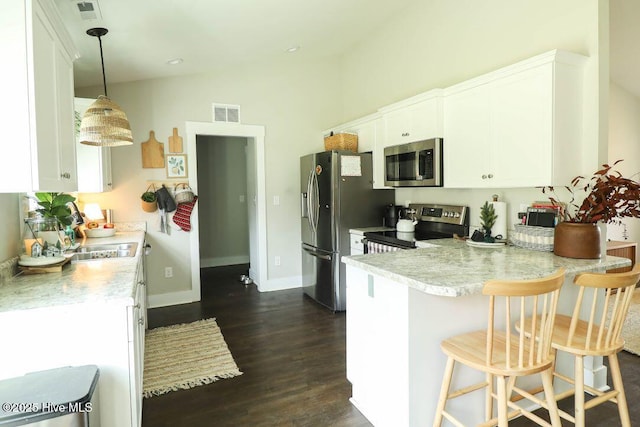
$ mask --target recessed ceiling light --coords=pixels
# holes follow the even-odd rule
[[[300,46],[293,46],[286,49],[286,52],[291,53],[298,51],[300,48]]]
[[[182,63],[183,61],[183,59],[181,58],[175,58],[170,60],[169,61],[168,59],[167,64],[172,65],[177,65]]]

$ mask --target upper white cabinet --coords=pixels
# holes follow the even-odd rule
[[[53,3],[45,0],[7,0],[0,15],[0,53],[5,58],[11,58],[3,63],[3,74],[0,85],[4,100],[0,105],[0,123],[4,132],[1,144],[6,157],[3,168],[0,168],[0,192],[45,191],[76,191],[77,185],[73,106],[73,61],[78,55]]]
[[[388,188],[384,186],[384,161],[382,156],[377,156],[379,145],[384,139],[384,124],[382,118],[379,114],[372,114],[347,123],[342,124],[329,130],[324,131],[322,135],[328,135],[332,130],[334,133],[343,132],[358,134],[358,152],[372,152],[373,166],[373,188]]]
[[[91,193],[112,191],[111,151],[111,147],[102,147],[80,144],[78,138],[79,121],[86,110],[95,100],[86,98],[75,98],[76,142],[77,158],[78,192]]]
[[[384,146],[390,146],[443,136],[443,105],[442,90],[436,89],[425,93],[385,107],[379,110],[383,115],[385,130]]]
[[[446,89],[444,103],[444,182],[445,187],[468,188],[526,187],[565,184],[580,173],[580,165],[576,158],[581,146],[582,122],[582,73],[586,57],[568,52],[553,51]]]

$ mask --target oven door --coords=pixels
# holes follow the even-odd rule
[[[442,186],[443,177],[442,166],[442,139],[436,138],[428,140],[388,147],[384,149],[385,157],[385,185],[397,187],[438,186]]]

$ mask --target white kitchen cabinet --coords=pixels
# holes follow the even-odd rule
[[[383,139],[384,125],[382,118],[379,114],[372,114],[344,124],[323,132],[323,135],[328,135],[332,130],[334,133],[341,132],[346,132],[358,135],[358,152],[372,152],[373,174],[373,188],[389,188],[384,186],[384,157],[378,153],[379,143]]]
[[[138,272],[136,276],[135,297],[133,305],[128,308],[127,315],[128,319],[129,357],[130,384],[131,414],[131,426],[141,426],[142,422],[143,394],[144,350],[145,340],[146,318],[147,305],[146,302],[146,285],[144,277],[142,256],[138,265]]]
[[[385,137],[384,145],[388,146],[417,141],[443,136],[443,105],[442,90],[436,89],[380,109],[385,123]]]
[[[5,58],[11,58],[3,63],[3,77],[0,82],[0,89],[5,100],[0,106],[0,123],[3,129],[2,148],[8,159],[0,170],[0,192],[43,191],[75,191],[77,187],[75,144],[73,133],[73,61],[77,56],[76,50],[61,20],[53,2],[42,0],[9,0],[3,3],[0,25],[3,29],[0,35],[0,54]]]
[[[78,191],[86,193],[94,193],[112,191],[111,147],[102,147],[80,144],[78,137],[79,123],[77,123],[75,134],[77,157]],[[85,111],[95,100],[86,98],[75,98],[74,102],[75,110],[75,118],[76,122],[81,119]]]
[[[585,58],[579,55],[560,51],[553,51],[446,89],[444,103],[444,186],[452,188],[495,188],[528,187],[565,184],[580,173],[580,163],[576,161],[576,153],[580,152],[582,129],[582,73]]]
[[[0,379],[15,377],[30,372],[65,366],[97,365],[101,371],[98,383],[99,396],[100,426],[105,427],[140,427],[142,412],[142,385],[146,307],[146,288],[143,283],[143,264],[139,261],[136,275],[139,281],[131,288],[134,292],[131,298],[114,301],[88,298],[86,303],[52,306],[27,310],[8,311],[0,312],[0,328],[3,332],[3,341],[6,345],[0,357]],[[106,260],[94,262],[115,263],[120,261]]]

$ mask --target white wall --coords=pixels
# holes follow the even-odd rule
[[[638,175],[640,171],[640,100],[620,86],[612,83],[610,87],[609,132],[609,159],[611,163],[620,159],[624,160],[615,168],[627,177],[632,177],[636,180],[640,179]],[[640,219],[634,218],[627,218],[622,221],[627,226],[627,240],[640,242]],[[624,226],[610,224],[607,228],[607,232],[609,240],[625,240],[623,234]]]

